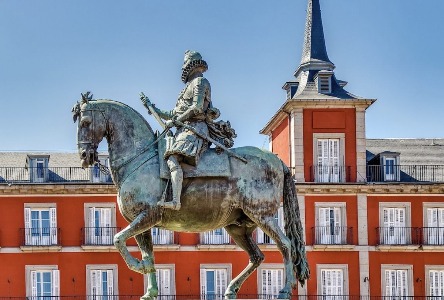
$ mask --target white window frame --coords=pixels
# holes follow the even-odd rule
[[[345,133],[313,133],[313,166],[314,168],[312,176],[314,176],[314,182],[321,182],[330,183],[328,182],[336,183],[345,182],[347,178],[347,172],[345,164]],[[338,162],[339,170],[338,179],[333,178],[333,180],[329,180],[325,181],[320,179],[318,167],[318,140],[324,140],[326,139],[339,139],[339,153]]]
[[[341,270],[343,275],[343,294],[338,296],[347,295],[349,295],[349,282],[348,265],[346,264],[317,264],[316,266],[317,278],[317,293],[318,295],[322,295],[323,291],[322,278],[322,270]],[[332,298],[335,299],[335,297]]]
[[[389,264],[382,264],[381,267],[381,294],[384,298],[385,297],[389,295],[386,295],[386,280],[385,271],[390,270],[406,270],[407,272],[407,283],[408,287],[407,288],[408,297],[414,295],[413,273],[413,266],[411,265]]]
[[[44,272],[51,271],[51,280],[52,296],[57,297],[55,296],[60,296],[60,272],[57,265],[25,265],[25,273],[26,289],[26,293],[27,297],[32,297],[29,299],[33,299],[32,272]]]
[[[411,203],[409,202],[379,202],[379,224],[380,228],[383,230],[388,230],[386,229],[382,229],[382,228],[386,227],[384,224],[384,217],[383,212],[384,208],[405,208],[405,228],[411,228]],[[409,235],[408,233],[408,229],[405,229],[406,234],[404,243],[406,245],[412,242],[411,240],[412,236],[411,235],[411,231]],[[382,242],[382,236],[380,231],[379,239],[378,243]],[[383,243],[386,244],[386,245],[391,243]],[[404,244],[399,244],[399,245],[403,245]]]
[[[176,293],[175,269],[175,265],[173,264],[155,264],[155,267],[156,271],[161,269],[166,270],[170,270],[170,294],[168,295],[175,295]],[[144,277],[144,290],[147,290],[148,286],[149,278],[149,274],[145,274]],[[159,296],[169,296],[165,294],[161,294],[161,288],[159,285],[159,281],[156,273],[157,282],[159,289]]]
[[[172,231],[165,229],[156,227],[152,227],[154,228],[151,228],[151,232],[153,245],[170,245],[174,244],[174,231]]]
[[[316,232],[317,228],[321,227],[320,220],[320,209],[324,208],[328,208],[339,209],[340,213],[340,227],[345,230],[341,232],[334,238],[334,243],[328,243],[329,238],[325,237],[325,241],[322,237],[321,240],[326,242],[320,244],[326,245],[345,244],[348,242],[347,239],[348,232],[347,225],[347,215],[346,202],[315,202],[315,229],[314,244],[317,244],[316,236],[317,236]]]
[[[204,232],[200,234],[200,240],[201,244],[206,245],[227,245],[231,243],[231,238],[227,231],[223,228],[220,228],[215,230]]]
[[[442,279],[441,277],[442,283],[442,287],[443,285],[442,291],[443,289],[441,297],[442,296],[444,296],[444,265],[425,265],[425,284],[426,296],[431,297],[438,297],[435,299],[438,299],[439,295],[432,295],[431,292],[430,272],[431,271],[435,271],[442,272],[443,274]]]
[[[317,83],[318,92],[324,94],[330,94],[332,91],[332,75],[330,74],[318,74],[316,79]],[[322,87],[322,81],[324,80],[328,80],[328,90],[323,90]]]
[[[423,242],[427,245],[433,246],[434,245],[439,246],[443,246],[444,244],[444,223],[442,224],[438,224],[443,226],[437,226],[438,228],[432,230],[432,232],[424,232],[426,230],[423,230],[423,236],[424,240]],[[429,222],[428,209],[436,209],[440,210],[444,210],[444,203],[440,202],[424,202],[423,205],[423,227],[426,228],[430,227]],[[429,240],[428,234],[429,234],[432,240]],[[439,218],[439,212],[438,214],[438,220]]]
[[[113,274],[113,295],[119,295],[118,288],[118,265],[116,264],[90,264],[86,265],[86,293],[87,295],[91,295],[91,271],[99,271],[112,270]]]
[[[47,181],[48,179],[49,165],[49,155],[28,155],[27,159],[28,159],[29,172],[30,178],[30,182],[35,183],[42,183]],[[42,163],[43,165],[43,177],[38,176],[37,167],[38,163]]]
[[[258,244],[269,245],[274,245],[276,244],[274,240],[272,239],[264,232],[258,227],[256,230],[256,240]],[[278,224],[279,228],[284,232],[284,228],[285,224],[284,217],[283,206],[280,206],[276,215],[275,214],[275,219]]]
[[[56,203],[24,203],[24,246],[54,246],[59,244],[58,241],[57,212],[57,208]],[[45,243],[42,236],[35,242],[31,234],[32,228],[31,216],[31,212],[36,210],[41,211],[48,210],[50,219],[50,230],[47,243],[46,241]]]
[[[84,203],[84,222],[85,226],[84,238],[85,242],[91,241],[95,238],[88,236],[89,232],[86,228],[91,227],[92,222],[91,217],[91,209],[111,209],[111,223],[109,227],[116,227],[116,204],[107,202],[99,202],[95,203]],[[110,241],[105,245],[113,245],[113,240],[114,236],[113,229],[111,229],[111,235],[109,236],[100,237],[100,241],[97,245],[104,245],[100,242],[104,242],[101,240]],[[94,246],[94,243],[86,243],[89,245]]]
[[[110,175],[102,173],[99,167],[100,166],[93,165],[90,169],[91,182],[97,183],[101,183],[108,182],[108,179]],[[109,169],[109,156],[107,155],[99,155],[98,158],[101,164],[105,166]],[[99,168],[98,171],[99,171],[99,176],[96,176],[95,173],[97,170],[96,168]]]
[[[265,263],[260,265],[257,269],[257,281],[258,295],[265,295],[276,296],[278,295],[280,290],[285,286],[285,269],[283,264],[277,264]],[[269,270],[277,270],[282,271],[282,285],[281,287],[277,286],[276,288],[277,292],[272,294],[264,294],[263,291],[263,284],[262,271],[267,271]]]
[[[400,162],[399,155],[383,155],[382,158],[382,170],[384,178],[384,181],[400,181]],[[387,174],[386,170],[387,166],[387,161],[389,160],[393,160],[394,162],[393,170],[393,174]]]
[[[203,273],[206,270],[218,270],[222,269],[226,270],[227,277],[226,284],[227,286],[221,289],[221,294],[219,295],[217,294],[213,297],[210,299],[215,299],[220,300],[224,299],[224,294],[227,287],[231,280],[232,276],[232,265],[230,264],[200,264],[200,289],[201,299],[206,299],[206,282]]]

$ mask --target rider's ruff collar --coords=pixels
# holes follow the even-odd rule
[[[197,59],[199,60],[194,60],[190,62],[184,67],[182,71],[181,79],[185,84],[191,72],[198,68],[200,68],[202,69],[202,73],[208,70],[208,66],[206,62],[202,59]]]

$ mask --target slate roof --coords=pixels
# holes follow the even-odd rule
[[[381,153],[389,151],[390,152],[396,152],[400,153],[400,165],[444,165],[444,138],[430,139],[420,139],[408,138],[404,139],[400,138],[398,139],[367,139],[367,161],[371,160],[372,158]]]
[[[25,167],[28,155],[32,156],[33,155],[39,156],[44,155],[49,155],[49,167],[81,167],[79,155],[77,152],[52,152],[32,151],[26,152],[0,152],[0,167]]]

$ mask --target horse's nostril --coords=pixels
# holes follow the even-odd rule
[[[84,150],[81,154],[81,158],[86,158],[87,155],[85,151]]]

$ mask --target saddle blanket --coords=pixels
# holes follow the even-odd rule
[[[181,164],[184,176],[184,178],[205,177],[230,177],[231,175],[230,163],[228,155],[225,151],[219,154],[213,149],[211,148],[204,151],[200,158],[196,167],[188,164],[182,163]],[[160,170],[160,177],[163,179],[170,179],[170,172],[166,162],[166,160],[162,159],[166,149],[166,139],[162,138],[158,143],[158,147]]]

